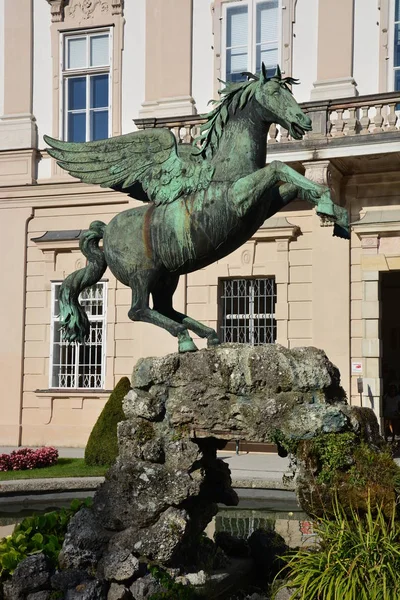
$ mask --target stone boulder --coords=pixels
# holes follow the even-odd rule
[[[163,589],[147,570],[148,563],[154,561],[177,577],[212,569],[227,562],[226,554],[210,540],[205,540],[201,533],[217,511],[217,503],[235,506],[239,500],[233,488],[228,466],[216,455],[230,439],[244,439],[254,442],[275,442],[285,447],[302,445],[322,434],[352,432],[378,449],[381,442],[372,411],[357,411],[347,405],[338,370],[328,359],[323,351],[312,348],[287,349],[278,345],[252,346],[237,344],[225,344],[208,350],[139,360],[132,374],[132,388],[122,403],[126,419],[118,425],[119,456],[95,495],[92,509],[83,508],[71,519],[60,557],[60,565],[65,571],[54,575],[50,589],[63,591],[65,598],[92,600],[99,598],[143,600]],[[257,533],[248,543],[254,558],[266,557],[268,564],[273,563],[278,544],[264,533]],[[39,584],[30,593],[47,590]]]

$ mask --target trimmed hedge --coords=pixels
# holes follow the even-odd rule
[[[117,430],[117,424],[121,421],[126,419],[122,409],[122,403],[123,399],[130,390],[130,382],[128,378],[124,376],[117,384],[105,405],[90,435],[86,446],[84,459],[86,464],[91,466],[96,465],[111,465],[116,459],[118,455]]]

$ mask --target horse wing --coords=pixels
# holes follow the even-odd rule
[[[192,160],[187,151],[178,156],[176,138],[169,129],[145,129],[116,137],[97,141],[82,143],[67,142],[44,136],[44,141],[52,147],[47,152],[56,159],[59,166],[75,177],[86,183],[96,184],[126,193],[135,198],[146,202],[151,201],[157,205],[170,203],[184,194],[191,193],[207,187],[211,181],[214,170],[210,163],[205,160],[200,161]]]

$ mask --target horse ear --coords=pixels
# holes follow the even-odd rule
[[[276,69],[276,73],[275,71],[274,77],[280,80],[282,79],[281,72],[279,65],[277,63]]]
[[[266,68],[264,63],[262,62],[261,68],[260,81],[262,84],[266,83],[267,79],[267,73]]]

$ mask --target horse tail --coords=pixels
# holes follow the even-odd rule
[[[60,288],[59,298],[60,320],[64,340],[71,342],[78,342],[83,343],[89,333],[90,327],[89,321],[85,311],[78,301],[79,295],[84,289],[95,284],[103,275],[107,267],[106,259],[103,252],[99,247],[99,242],[103,237],[106,224],[100,221],[94,221],[90,225],[88,230],[81,234],[80,239],[80,249],[84,255],[89,260],[87,266],[72,273],[65,279]]]

